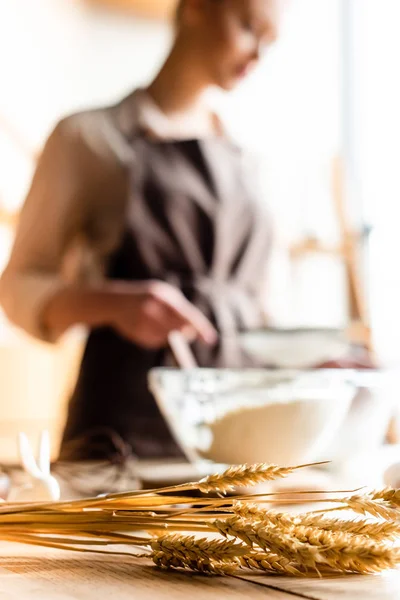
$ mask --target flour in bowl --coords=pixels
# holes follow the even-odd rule
[[[319,401],[313,398],[240,407],[226,413],[207,425],[212,439],[208,449],[202,452],[203,457],[218,463],[236,464],[265,462],[279,464],[297,464],[314,460],[331,441],[347,413],[349,403],[337,401],[335,406],[329,400]]]

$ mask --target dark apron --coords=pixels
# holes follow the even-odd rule
[[[195,342],[193,350],[200,366],[237,367],[252,365],[240,349],[237,338],[237,331],[261,327],[263,322],[260,300],[271,236],[268,216],[259,207],[254,177],[242,151],[229,141],[223,138],[171,142],[157,141],[139,135],[132,142],[134,159],[131,166],[131,197],[128,204],[125,230],[118,249],[109,259],[108,279],[131,281],[161,279],[177,286],[215,325],[220,333],[220,341],[214,349]],[[147,386],[148,371],[154,367],[170,363],[168,350],[150,351],[127,341],[109,327],[91,331],[86,347],[75,391],[70,401],[68,418],[61,449],[61,460],[113,458],[124,446],[140,457],[147,458],[182,456]]]

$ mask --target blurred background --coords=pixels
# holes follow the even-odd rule
[[[400,157],[400,89],[396,80],[398,71],[400,3],[396,0],[298,0],[290,5],[281,38],[254,75],[233,96],[216,95],[214,103],[224,107],[228,125],[239,141],[255,150],[261,157],[265,200],[276,219],[280,246],[274,258],[271,279],[273,292],[272,317],[280,326],[344,327],[354,322],[364,336],[371,326],[373,345],[382,364],[396,364],[398,354],[400,290],[398,212],[400,185],[397,163]],[[173,0],[16,0],[0,3],[0,273],[9,255],[19,211],[30,183],[38,153],[51,130],[62,116],[81,109],[116,102],[133,88],[147,83],[158,69],[171,41],[170,14],[175,4]],[[82,346],[83,332],[74,331],[55,348],[33,341],[9,325],[0,312],[0,456],[3,461],[14,460],[16,431],[24,430],[33,437],[45,427],[51,430],[54,452],[58,445],[68,391],[73,381]]]

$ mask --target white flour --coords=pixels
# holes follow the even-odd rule
[[[228,412],[209,425],[213,440],[210,447],[201,453],[205,458],[220,463],[234,464],[266,462],[284,465],[297,464],[314,460],[332,440],[348,409],[347,403],[338,401],[334,407],[331,401],[302,400],[291,401],[246,407]]]

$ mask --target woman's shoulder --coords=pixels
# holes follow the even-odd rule
[[[128,149],[127,139],[133,135],[137,124],[134,108],[134,99],[137,92],[134,92],[115,104],[78,111],[65,116],[58,122],[53,131],[52,136],[67,143],[83,145],[96,154],[110,153],[115,154],[119,157],[124,158]]]

